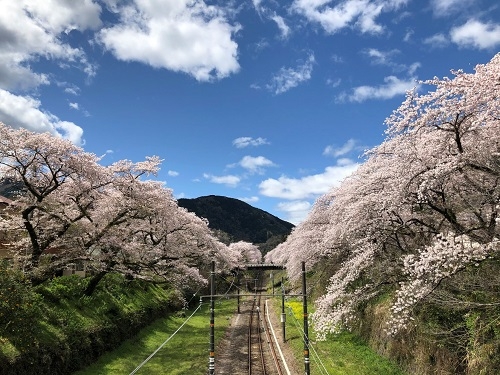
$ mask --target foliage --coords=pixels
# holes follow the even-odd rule
[[[1,330],[0,335],[0,368],[3,374],[68,374],[95,361],[97,357],[116,346],[153,320],[163,315],[168,311],[179,309],[183,303],[182,298],[176,293],[140,280],[127,280],[120,274],[107,274],[92,297],[82,297],[81,292],[89,281],[77,276],[64,276],[45,282],[33,288],[30,283],[22,280],[22,287],[17,287],[18,300],[26,301],[28,297],[36,300],[36,309],[29,310],[29,316],[23,311],[18,312],[10,300],[7,306],[2,305],[1,312],[16,311],[22,321],[17,322],[16,330]],[[11,276],[10,286],[19,280]],[[1,272],[3,287],[6,273]]]
[[[4,261],[0,261],[0,337],[12,337],[14,345],[24,345],[30,342],[34,333],[35,327],[32,323],[39,313],[38,306],[39,300],[39,296],[31,290],[31,285],[22,272],[13,269]]]

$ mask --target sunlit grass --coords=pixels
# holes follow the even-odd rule
[[[316,341],[314,331],[309,328],[310,350],[310,369],[313,374],[348,375],[401,375],[405,374],[388,360],[380,356],[354,335],[347,332],[337,335],[329,335],[325,341]],[[296,356],[303,364],[303,307],[301,301],[287,301],[284,308],[287,312],[286,330],[287,342],[292,347]]]
[[[145,374],[166,374],[173,375],[182,374],[203,375],[207,373],[209,353],[209,324],[210,314],[208,304],[204,303],[201,308],[147,363],[136,372],[138,375]],[[186,311],[186,317],[180,317],[175,314],[166,318],[158,320],[151,325],[145,328],[134,338],[126,341],[117,349],[100,357],[98,361],[84,370],[74,373],[79,375],[129,374],[133,371],[161,345],[183,324],[193,311]],[[215,312],[215,335],[216,343],[220,340],[229,324],[230,318],[236,311],[236,300],[231,300],[216,301]]]

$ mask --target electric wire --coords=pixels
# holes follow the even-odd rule
[[[193,312],[182,324],[174,333],[157,348],[153,353],[140,364],[137,368],[132,371],[129,375],[133,375],[137,373],[137,371],[149,361],[165,344],[173,338],[188,321],[194,316],[197,311],[201,308],[202,304],[200,303],[199,305]]]
[[[329,375],[328,371],[324,365],[319,355],[312,344],[311,345],[310,341],[308,347],[313,350],[312,351],[317,360],[320,365],[319,367],[321,374],[325,374]],[[291,315],[298,330],[302,333],[302,334],[304,338],[305,333],[301,327],[293,312],[292,307],[288,306],[289,311],[289,315]]]

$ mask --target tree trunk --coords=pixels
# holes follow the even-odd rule
[[[84,292],[84,295],[89,296],[91,296],[95,290],[97,286],[102,279],[108,272],[109,271],[102,271],[91,277],[88,285]]]

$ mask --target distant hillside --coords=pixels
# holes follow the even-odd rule
[[[260,249],[265,253],[285,239],[291,231],[294,225],[278,218],[264,211],[237,199],[221,196],[210,195],[192,199],[179,199],[177,204],[200,217],[206,218],[209,222],[209,227],[218,233],[220,239],[224,242],[229,242],[244,241],[256,244],[261,244]]]
[[[6,178],[0,178],[0,196],[4,196],[4,197],[12,199],[13,198],[17,195],[22,194],[25,189],[23,184],[18,182],[15,182],[10,179]]]

